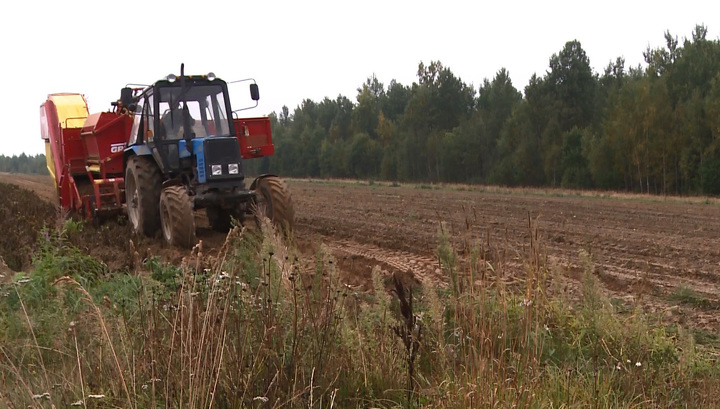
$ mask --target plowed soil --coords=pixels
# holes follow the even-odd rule
[[[720,203],[717,199],[639,196],[547,190],[501,189],[478,187],[406,185],[398,186],[349,182],[289,180],[296,211],[296,239],[301,249],[310,252],[322,243],[333,253],[348,283],[360,289],[369,287],[371,268],[378,265],[387,272],[412,272],[416,279],[444,286],[448,284],[435,254],[441,230],[448,233],[460,260],[466,263],[473,251],[478,255],[478,273],[497,275],[507,282],[522,281],[531,260],[539,260],[542,265],[559,274],[564,284],[561,288],[572,296],[577,294],[586,267],[597,276],[607,296],[631,308],[638,304],[649,311],[661,313],[665,320],[715,332],[720,331],[720,247]],[[87,250],[101,258],[112,268],[131,268],[132,258],[127,227],[110,223],[91,240],[104,246],[87,245]],[[48,177],[0,175],[0,182],[12,183],[33,191],[42,199],[54,203],[53,187]],[[158,240],[146,239],[135,245],[141,257],[156,255],[177,262],[186,253],[162,245]],[[209,253],[224,242],[224,236],[208,229],[201,214],[197,216],[198,234]],[[0,228],[6,231],[23,222],[18,214],[9,218],[1,213]],[[0,195],[0,207],[7,199]],[[589,268],[583,258],[592,261]]]
[[[442,226],[449,234],[460,259],[468,260],[473,247],[480,255],[478,271],[502,276],[508,282],[523,280],[533,256],[539,256],[542,264],[559,273],[564,281],[563,290],[576,297],[586,268],[590,268],[610,298],[632,309],[639,302],[647,311],[659,313],[668,321],[714,331],[720,330],[720,246],[720,203],[717,199],[699,198],[676,198],[548,190],[499,189],[475,187],[383,186],[346,183],[295,181],[291,183],[298,217],[298,230],[302,235],[326,242],[338,258],[340,266],[352,271],[355,281],[362,274],[367,281],[367,267],[377,263],[390,270],[410,270],[420,277],[444,285],[448,280],[441,272],[435,253]]]

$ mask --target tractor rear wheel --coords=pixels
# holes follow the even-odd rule
[[[187,191],[183,186],[176,185],[165,187],[162,191],[160,198],[160,220],[164,239],[170,245],[187,248],[191,248],[196,243],[194,216],[192,200]]]
[[[256,195],[256,207],[258,212],[265,215],[269,219],[281,230],[286,233],[291,232],[294,227],[294,209],[290,190],[286,183],[278,177],[271,176],[260,179],[257,183],[255,189],[259,194]],[[255,220],[259,223],[259,220]]]
[[[151,237],[155,235],[160,227],[159,212],[159,203],[161,191],[161,174],[159,169],[152,158],[144,156],[131,156],[127,162],[125,178],[125,195],[128,218],[135,232]]]

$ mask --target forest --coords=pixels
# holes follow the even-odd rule
[[[21,153],[23,154],[10,156],[0,155],[0,172],[12,173],[35,174],[48,174],[46,163],[45,155],[41,154],[35,155],[28,155]]]
[[[375,179],[397,181],[471,183],[511,186],[541,186],[628,191],[655,194],[719,194],[720,190],[720,40],[707,38],[708,28],[700,24],[693,29],[691,37],[681,39],[665,31],[665,46],[643,51],[645,64],[627,68],[622,57],[608,63],[601,74],[594,72],[580,41],[569,41],[551,58],[545,75],[533,75],[522,93],[514,86],[507,69],[501,68],[492,79],[485,79],[478,89],[464,82],[439,61],[419,62],[416,82],[407,86],[393,80],[386,85],[373,75],[362,84],[354,101],[343,95],[318,101],[306,99],[291,113],[287,106],[271,114],[276,156],[244,164],[248,173],[274,172],[284,176]]]

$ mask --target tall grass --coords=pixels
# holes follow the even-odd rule
[[[199,244],[180,266],[167,265],[156,259],[139,262],[133,272],[109,272],[74,251],[63,234],[45,233],[34,271],[0,287],[0,407],[236,408],[428,407],[443,408],[488,407],[571,408],[717,407],[720,401],[714,351],[698,348],[689,332],[664,327],[659,320],[638,310],[620,315],[603,294],[595,277],[592,256],[582,253],[586,268],[579,301],[556,289],[557,274],[545,261],[542,238],[533,220],[527,220],[531,241],[522,249],[509,249],[501,242],[468,243],[462,258],[452,246],[448,230],[441,228],[437,256],[449,286],[440,288],[406,279],[407,274],[395,274],[391,281],[379,267],[374,268],[372,290],[361,294],[344,285],[334,258],[322,245],[316,246],[314,258],[301,254],[265,220],[262,235],[236,228],[229,235],[218,257],[208,258]],[[524,275],[511,277],[502,268],[506,253],[513,252],[523,261]]]

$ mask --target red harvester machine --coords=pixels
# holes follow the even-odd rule
[[[41,136],[45,140],[47,167],[55,183],[60,204],[65,209],[77,212],[89,220],[103,215],[121,214],[124,200],[124,172],[123,153],[133,122],[132,116],[120,114],[116,112],[106,112],[89,115],[86,100],[82,94],[61,93],[49,95],[47,101],[40,106]]]

